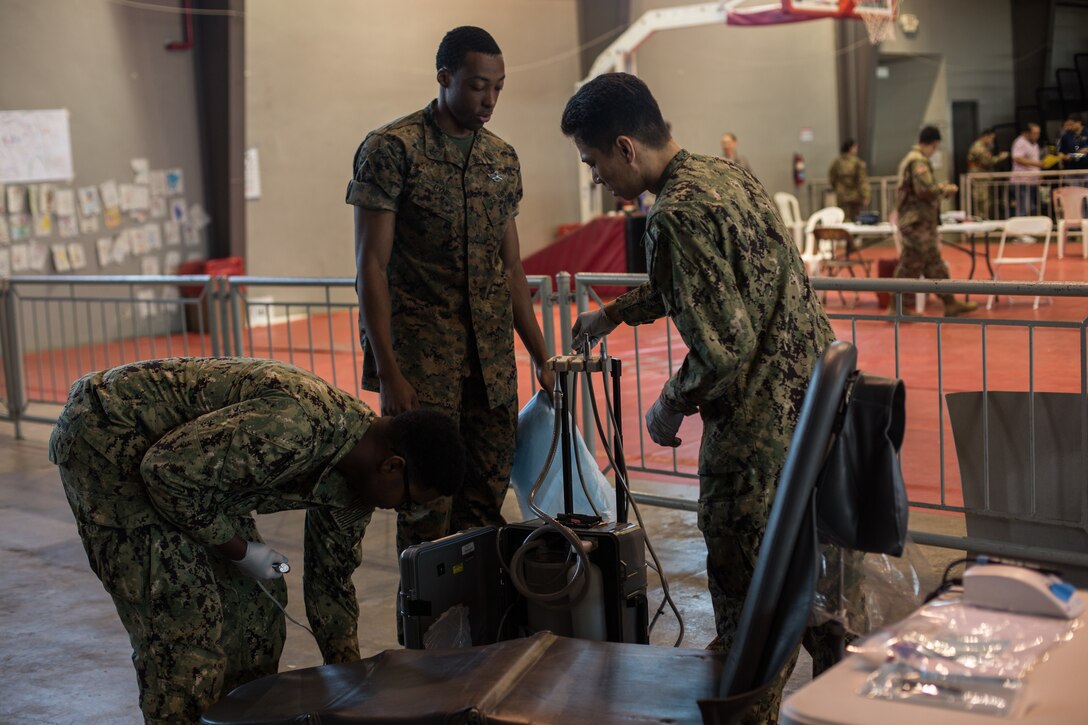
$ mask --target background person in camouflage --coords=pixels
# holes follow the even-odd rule
[[[91,566],[109,593],[131,640],[143,714],[148,723],[194,722],[219,696],[244,682],[276,672],[285,634],[283,614],[259,588],[258,578],[280,602],[286,602],[286,587],[273,564],[287,560],[262,542],[251,514],[306,508],[304,594],[308,618],[326,663],[358,660],[358,605],[350,576],[362,561],[361,539],[373,509],[406,506],[455,491],[464,469],[464,453],[453,421],[438,412],[419,411],[392,418],[377,418],[366,405],[307,372],[279,362],[264,360],[178,358],[140,362],[85,376],[75,383],[49,442],[50,460],[56,464]]]
[[[990,173],[995,170],[996,164],[1008,157],[1008,152],[1002,152],[996,155],[993,152],[995,132],[993,128],[987,128],[982,133],[972,144],[967,154],[967,172]],[[992,180],[974,180],[971,185],[972,191],[972,214],[982,219],[992,219],[991,202],[993,184]]]
[[[937,127],[926,126],[919,133],[918,141],[901,161],[898,169],[897,222],[902,238],[902,249],[894,277],[912,279],[948,279],[950,274],[940,252],[939,221],[941,199],[956,194],[957,185],[936,181],[930,159],[940,145],[941,137]],[[943,303],[945,316],[952,317],[977,310],[977,303],[957,301],[952,294],[939,295]],[[895,313],[894,299],[889,308],[889,313]],[[917,314],[904,308],[904,314],[910,316]]]
[[[506,77],[500,48],[484,29],[460,26],[445,35],[436,54],[438,98],[423,109],[369,133],[357,151],[345,201],[355,206],[355,235],[361,336],[364,352],[364,388],[380,392],[382,412],[388,415],[422,406],[445,410],[459,423],[468,451],[468,472],[463,493],[398,521],[398,549],[446,535],[447,531],[504,523],[501,512],[513,459],[517,414],[517,391],[513,336],[515,329],[531,355],[540,384],[550,392],[554,374],[542,368],[548,357],[522,266],[515,217],[522,194],[519,162],[513,148],[482,127],[489,121]]]
[[[858,148],[857,144],[853,139],[849,139],[841,145],[840,154],[831,165],[829,172],[829,182],[836,194],[836,203],[845,213],[845,219],[849,222],[856,221],[861,210],[870,203],[870,194],[866,162],[857,156]]]
[[[593,312],[581,314],[572,332],[577,347],[587,336],[592,345],[622,322],[635,326],[669,315],[690,350],[679,369],[668,381],[645,417],[651,438],[660,445],[678,446],[676,434],[684,417],[698,412],[704,422],[699,464],[700,490],[697,521],[707,546],[708,580],[721,647],[731,647],[766,525],[780,471],[815,362],[834,334],[811,286],[791,236],[760,183],[736,164],[683,151],[669,135],[657,104],[646,85],[634,76],[611,72],[584,84],[566,105],[561,126],[598,182],[620,198],[633,198],[647,189],[657,195],[643,237],[650,280]],[[784,677],[747,722],[774,721]]]

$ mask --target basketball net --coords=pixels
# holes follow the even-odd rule
[[[864,0],[860,0],[854,4],[854,12],[865,24],[870,42],[874,45],[895,38],[895,20],[899,4],[894,0],[884,0],[884,2],[871,2]]]

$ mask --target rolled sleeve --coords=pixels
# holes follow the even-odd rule
[[[353,165],[353,177],[348,183],[345,200],[347,204],[378,211],[397,211],[406,176],[407,158],[399,141],[384,134],[371,133],[364,141],[356,152]]]

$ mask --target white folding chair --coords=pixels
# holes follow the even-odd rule
[[[1013,217],[1007,220],[1002,234],[996,258],[992,262],[994,273],[993,279],[997,281],[1001,267],[1011,265],[1024,265],[1038,272],[1037,280],[1041,282],[1044,278],[1050,238],[1053,227],[1053,221],[1047,216],[1027,216],[1023,217]],[[1024,236],[1043,238],[1042,253],[1038,256],[1005,256],[1006,244],[1007,239]],[[991,309],[994,301],[994,295],[989,295],[987,309]],[[1033,309],[1038,309],[1040,297],[1036,295]]]
[[[818,225],[842,224],[845,219],[845,213],[840,207],[825,207],[812,214],[805,224],[804,231],[805,245],[801,255],[809,274],[813,275],[819,273],[823,262],[829,255],[817,248],[815,236],[812,230]]]
[[[785,192],[776,192],[773,197],[775,203],[784,222],[790,229],[793,235],[795,243],[799,252],[804,252],[804,228],[805,224],[801,217],[799,203],[795,195]]]
[[[1088,242],[1085,238],[1085,227],[1084,207],[1088,200],[1088,187],[1060,187],[1053,190],[1053,200],[1055,213],[1058,219],[1057,239],[1058,259],[1064,258],[1064,248],[1068,235],[1072,232],[1078,233],[1081,239],[1082,255],[1084,259],[1088,259]]]

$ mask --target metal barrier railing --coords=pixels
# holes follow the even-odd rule
[[[971,172],[960,176],[957,208],[979,218],[998,220],[1019,216],[1040,215],[1056,218],[1052,200],[1053,190],[1066,185],[1088,186],[1088,174],[1083,169],[1030,172],[1025,177],[1025,172]],[[890,213],[896,209],[898,182],[897,176],[869,177],[870,199],[869,208],[879,212],[882,219],[888,219]],[[834,202],[834,191],[827,178],[815,178],[807,181],[805,197],[807,203],[806,216]]]
[[[937,480],[937,497],[909,501],[916,508],[961,513],[981,511],[985,516],[1013,523],[1031,523],[1088,533],[1088,495],[1082,497],[1078,520],[1060,519],[1040,513],[1036,505],[1037,478],[1035,404],[1028,405],[1028,438],[1030,510],[1027,514],[1002,512],[991,506],[990,435],[987,429],[990,379],[1008,379],[1007,371],[998,370],[1008,359],[990,354],[990,337],[1000,337],[1006,346],[1012,330],[1024,333],[1027,369],[1013,371],[1020,378],[1015,386],[1031,397],[1044,390],[1036,385],[1038,349],[1055,358],[1044,362],[1058,370],[1051,378],[1065,381],[1064,389],[1080,395],[1077,415],[1081,432],[1078,451],[1073,455],[1082,472],[1088,468],[1088,306],[1075,305],[1066,320],[1010,317],[910,317],[844,312],[829,313],[841,336],[859,346],[860,367],[869,372],[906,379],[909,397],[927,384],[935,384],[936,442],[932,464],[924,469]],[[907,306],[917,294],[970,294],[1006,298],[1044,296],[1088,301],[1088,283],[1037,283],[875,279],[845,279],[817,277],[812,280],[815,290],[890,294],[897,303]],[[977,381],[982,398],[982,457],[984,472],[981,509],[958,502],[964,492],[952,490],[946,468],[954,457],[946,443],[946,428],[951,426],[944,393],[971,389]],[[637,326],[633,332],[633,347],[621,353],[639,383],[633,399],[622,405],[638,428],[636,444],[631,426],[625,426],[628,472],[663,473],[680,478],[698,478],[695,463],[679,464],[676,449],[655,449],[671,456],[671,467],[663,468],[648,458],[640,420],[658,393],[659,386],[646,386],[645,362]],[[921,543],[957,548],[975,548],[993,553],[1088,567],[1088,555],[1056,548],[1043,548],[978,537],[952,537],[914,530],[915,539]],[[645,275],[607,274],[576,274],[574,297],[579,313],[603,302],[595,289],[633,287],[647,280]],[[653,359],[659,365],[664,354],[668,369],[655,372],[658,379],[674,374],[677,359],[686,351],[667,318],[665,332],[655,334]],[[980,370],[966,372],[957,368],[951,380],[946,369],[946,346],[962,356],[967,335],[978,337]],[[919,362],[913,355],[903,355],[903,345],[922,346],[920,331],[927,328],[935,332],[935,341],[925,349],[936,357]],[[653,497],[653,504],[691,510],[694,502],[685,498]],[[873,350],[892,350],[882,365],[872,369]],[[563,348],[570,348],[570,326],[561,327]],[[583,409],[583,428],[592,431],[592,415]],[[841,330],[847,323],[848,335]]]
[[[878,211],[882,219],[887,219],[889,214],[896,209],[896,197],[898,186],[898,177],[892,176],[869,176],[868,180],[870,201],[867,206],[868,210]],[[807,206],[804,213],[806,217],[824,207],[833,205],[834,190],[828,178],[811,178],[806,184],[806,191],[805,195]]]
[[[358,307],[353,279],[311,279],[268,277],[213,277],[206,275],[177,276],[19,276],[0,279],[0,355],[4,382],[0,383],[1,420],[13,421],[16,437],[21,437],[21,423],[53,423],[72,382],[84,373],[142,359],[176,356],[230,355],[277,358],[308,369],[358,396],[361,392],[361,358],[358,339]],[[545,346],[554,352],[554,297],[550,276],[528,277],[533,302],[542,310]],[[260,296],[260,291],[275,291],[275,297]]]
[[[361,365],[354,281],[350,279],[308,279],[265,277],[222,278],[195,276],[13,277],[0,280],[0,354],[3,374],[1,419],[14,421],[17,437],[23,422],[52,423],[73,379],[90,371],[145,358],[178,355],[247,355],[283,359],[318,372],[345,389],[359,393]],[[1079,394],[1080,470],[1088,470],[1088,306],[1074,305],[1066,319],[1037,319],[1033,316],[963,317],[946,320],[940,317],[891,318],[882,314],[835,312],[830,315],[840,334],[858,344],[863,369],[907,379],[914,411],[920,390],[933,387],[936,440],[922,476],[934,477],[936,495],[911,501],[915,507],[969,514],[945,468],[956,458],[946,443],[945,391],[977,388],[985,395],[1011,356],[990,354],[990,340],[1021,333],[1028,362],[1015,372],[1015,387],[1032,396],[1047,389],[1037,385],[1040,350],[1058,370],[1067,391]],[[673,373],[687,349],[666,319],[662,333],[652,337],[653,354],[642,354],[642,331],[634,328],[630,350],[615,333],[612,352],[623,360],[634,399],[622,407],[635,423],[626,426],[628,470],[690,480],[698,476],[693,464],[680,460],[676,451],[649,448],[640,418],[659,389],[657,384]],[[963,294],[1086,300],[1088,284],[816,278],[812,281],[816,290],[891,294],[899,303],[918,294]],[[529,278],[534,304],[539,306],[548,351],[569,350],[573,310],[583,311],[602,302],[601,287],[621,290],[644,282],[645,275],[578,274],[573,280],[563,272],[554,291],[549,277]],[[920,542],[1088,566],[1088,555],[994,541],[914,532]],[[1081,502],[1078,520],[1050,520],[1035,508],[1035,465],[1028,482],[1033,508],[1026,514],[1006,514],[1007,521],[1045,523],[1088,532],[1088,497]],[[962,336],[969,331],[979,348],[976,378],[964,377]],[[636,498],[649,504],[693,510],[695,501],[636,493]],[[1030,459],[1036,459],[1034,406],[1029,408]],[[588,444],[592,445],[594,427],[584,407],[582,422]],[[870,354],[890,349],[881,366],[870,363]],[[932,343],[919,342],[924,328],[935,332]],[[987,477],[983,510],[991,509]],[[926,360],[902,352],[920,349]],[[983,446],[989,446],[989,433],[983,430]]]
[[[961,208],[971,215],[986,219],[1006,219],[1015,216],[1029,216],[1040,215],[1055,218],[1055,210],[1053,206],[1053,190],[1065,186],[1073,185],[1088,186],[1088,174],[1083,170],[1059,170],[1061,171],[968,173],[960,177],[960,190]]]

